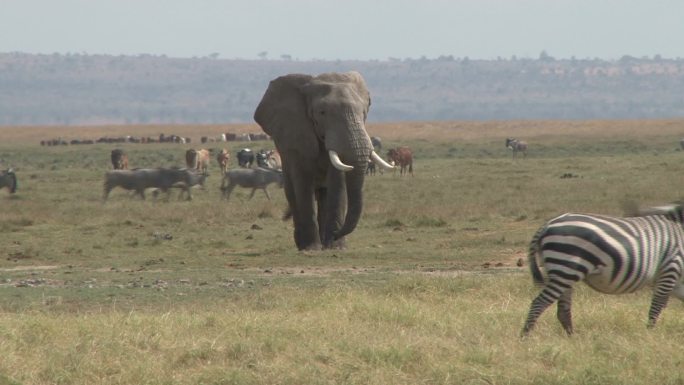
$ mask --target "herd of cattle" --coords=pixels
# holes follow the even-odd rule
[[[257,189],[262,189],[270,200],[266,187],[273,182],[282,185],[282,165],[279,153],[275,150],[261,150],[256,152],[248,148],[242,149],[236,153],[237,164],[243,169],[229,170],[230,153],[225,148],[220,150],[206,149],[190,149],[185,152],[186,168],[139,168],[129,169],[128,155],[121,149],[111,150],[111,162],[113,170],[106,173],[104,199],[106,200],[111,190],[117,187],[133,191],[144,200],[146,188],[154,189],[155,197],[159,190],[168,194],[171,188],[181,188],[181,195],[186,194],[188,199],[192,198],[190,188],[198,185],[203,186],[207,174],[213,151],[222,176],[221,188],[224,198],[228,199],[235,186],[252,188],[251,199]],[[67,142],[61,139],[41,141],[41,145],[46,146],[92,143],[191,143],[190,138],[185,138],[175,135],[160,134],[159,138],[136,138],[129,136],[112,138],[104,137],[94,140]],[[389,149],[386,154],[388,162],[396,167],[401,175],[408,174],[413,175],[413,153],[409,147],[402,146]],[[202,137],[201,142],[269,140],[266,134],[238,134],[226,133],[216,138]],[[17,192],[17,175],[11,168],[0,172],[0,189],[7,188],[10,193]],[[527,156],[527,142],[513,138],[506,138],[505,146],[512,151],[514,159],[519,152]],[[372,145],[378,152],[383,148],[380,137],[371,137]],[[367,175],[375,175],[376,170],[375,164],[369,160],[367,171]],[[684,138],[681,145],[684,149]]]

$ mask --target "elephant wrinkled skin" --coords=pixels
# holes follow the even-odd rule
[[[354,230],[360,218],[363,204],[362,189],[369,157],[385,167],[391,167],[373,152],[373,147],[365,128],[365,123],[370,105],[370,96],[362,76],[356,72],[342,73],[328,73],[315,76],[300,74],[285,75],[272,80],[254,114],[255,121],[272,137],[281,156],[285,192],[294,222],[294,234],[295,244],[300,250],[339,247],[344,246],[344,237]]]

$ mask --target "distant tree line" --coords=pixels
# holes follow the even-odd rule
[[[252,114],[270,80],[285,73],[311,73],[357,70],[366,78],[372,97],[370,121],[439,120],[577,119],[671,118],[684,116],[684,59],[676,59],[624,57],[618,60],[584,59],[555,59],[544,51],[537,58],[482,60],[444,56],[434,59],[389,59],[384,61],[299,61],[282,54],[280,60],[250,60],[218,59],[218,54],[200,58],[173,58],[152,55],[124,56],[74,54],[37,55],[20,53],[0,53],[0,125],[82,124],[223,123],[252,122]]]

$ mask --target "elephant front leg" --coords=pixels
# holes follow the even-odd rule
[[[286,176],[284,183],[285,194],[289,204],[293,219],[295,244],[299,250],[311,250],[320,249],[320,242],[315,214],[314,203],[314,192],[312,178],[306,178],[299,169],[292,172],[285,172]]]
[[[327,176],[327,188],[322,188],[317,190],[318,212],[318,217],[322,243],[324,248],[345,248],[345,243],[344,237],[335,240],[335,235],[342,226],[346,212],[346,186],[343,173],[330,166]]]

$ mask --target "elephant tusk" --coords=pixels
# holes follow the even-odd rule
[[[372,151],[371,154],[371,159],[382,167],[386,169],[393,169],[395,168],[393,164],[390,164],[385,161],[374,151]]]
[[[337,169],[341,171],[346,172],[351,170],[355,167],[348,165],[344,164],[340,159],[337,153],[333,150],[329,150],[329,155],[332,165]]]

